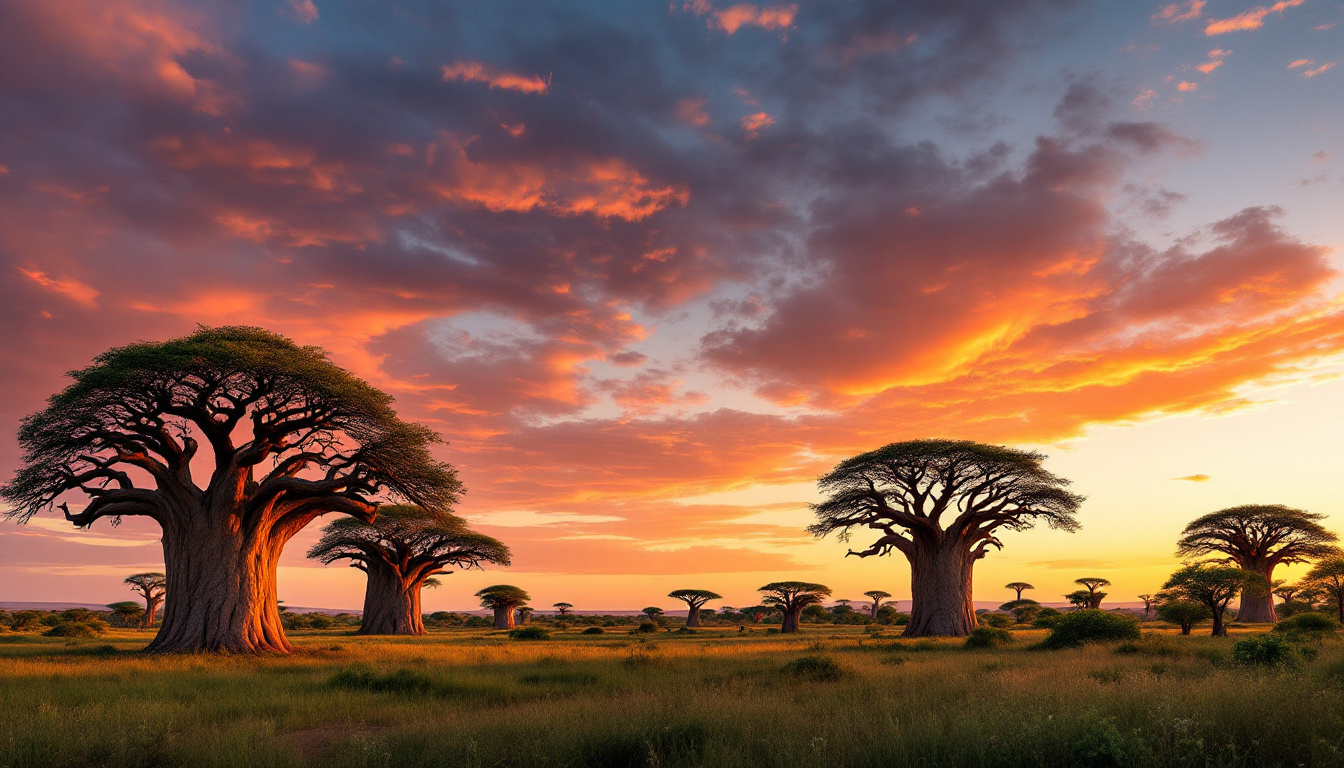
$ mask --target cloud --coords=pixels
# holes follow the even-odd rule
[[[1287,65],[1289,69],[1296,69],[1308,66],[1313,63],[1311,59],[1299,59],[1291,62]]]
[[[1224,49],[1214,49],[1208,52],[1208,60],[1195,68],[1205,74],[1211,73],[1222,65],[1231,52]]]
[[[544,94],[549,90],[550,84],[548,80],[536,75],[522,75],[499,70],[479,62],[459,60],[442,67],[442,78],[447,81],[487,83],[489,87],[516,91],[524,93]]]
[[[1317,76],[1333,68],[1338,63],[1331,61],[1310,69],[1305,70],[1301,73],[1303,77],[1312,78]]]
[[[1185,81],[1180,81],[1176,86],[1178,91],[1185,93],[1197,91],[1198,87],[1198,84],[1193,82]]]
[[[1170,23],[1177,23],[1197,19],[1201,16],[1207,0],[1189,0],[1185,2],[1180,2],[1166,5],[1153,15],[1152,20]]]
[[[750,139],[757,138],[764,129],[774,124],[774,120],[768,113],[762,112],[758,112],[741,118],[741,125],[745,136]]]
[[[698,16],[709,16],[711,26],[733,35],[743,27],[754,26],[768,31],[783,30],[791,26],[798,11],[797,4],[763,6],[747,3],[738,3],[721,10],[714,9],[708,0],[693,0],[683,5],[683,10],[693,13]]]
[[[74,278],[57,279],[50,276],[46,273],[35,269],[26,269],[21,267],[17,270],[25,277],[45,290],[58,294],[81,305],[92,308],[96,306],[96,299],[101,294],[98,290]]]
[[[1254,30],[1262,27],[1266,17],[1273,13],[1283,14],[1288,8],[1302,5],[1306,0],[1281,0],[1270,6],[1258,6],[1226,19],[1216,20],[1210,20],[1205,28],[1205,35],[1214,36],[1233,32]]]
[[[1212,479],[1209,475],[1200,473],[1202,474],[1195,474],[1177,478],[1174,478],[1175,480],[1199,483],[1210,481]]]
[[[291,15],[302,24],[311,24],[319,19],[320,14],[316,5],[310,0],[289,0],[289,7]]]

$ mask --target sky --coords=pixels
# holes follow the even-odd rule
[[[808,535],[816,478],[844,457],[900,440],[940,437],[1009,444],[1047,453],[1046,466],[1086,497],[1075,534],[1041,528],[1011,534],[975,569],[976,600],[1007,600],[1006,581],[1033,582],[1036,600],[1057,601],[1083,575],[1110,578],[1113,601],[1156,590],[1176,565],[1175,540],[1189,519],[1237,503],[1282,503],[1320,513],[1344,533],[1344,301],[1344,2],[1208,0],[1148,4],[1042,0],[736,4],[719,0],[590,3],[85,0],[9,0],[0,17],[0,476],[18,468],[17,425],[97,354],[112,346],[184,335],[199,325],[258,325],[327,349],[334,361],[395,396],[399,414],[437,429],[468,490],[457,512],[513,548],[513,567],[451,574],[423,599],[426,611],[474,608],[473,591],[501,581],[525,587],[538,607],[565,600],[582,609],[676,608],[670,589],[711,588],[737,607],[757,602],[756,586],[783,578],[820,582],[852,600],[875,588],[909,599],[909,568],[901,557],[845,558],[847,544]],[[144,520],[77,531],[54,515],[0,525],[0,600],[104,602],[126,599],[122,576],[163,567],[156,528]],[[317,524],[289,543],[280,567],[280,596],[289,604],[358,609],[364,592],[359,571],[305,560]]]

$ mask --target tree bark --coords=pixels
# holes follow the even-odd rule
[[[1272,590],[1267,588],[1263,595],[1254,595],[1250,589],[1243,589],[1240,596],[1240,604],[1238,608],[1237,621],[1245,623],[1273,623],[1277,621],[1277,616],[1274,604]],[[1274,566],[1261,563],[1246,563],[1242,567],[1260,574],[1265,580],[1267,585],[1272,583],[1272,574]]]
[[[1190,622],[1181,622],[1181,634],[1187,636],[1191,634],[1193,624]]]
[[[791,633],[799,631],[800,619],[802,608],[798,608],[789,610],[784,613],[781,626],[781,633]]]
[[[163,531],[166,582],[171,586],[173,600],[167,601],[161,628],[146,650],[153,652],[181,652],[284,653],[293,651],[281,625],[277,599],[276,570],[285,539],[275,536],[267,526],[245,531],[229,524],[233,517],[200,508],[166,522]]]
[[[141,618],[139,627],[143,629],[152,628],[156,619],[158,607],[163,598],[152,598],[146,597],[146,608]]]
[[[696,606],[688,606],[688,612],[685,627],[700,627],[700,607]]]
[[[1213,619],[1212,636],[1217,637],[1226,637],[1227,633],[1222,610],[1215,608],[1213,612]]]
[[[963,637],[969,635],[976,625],[974,606],[972,600],[972,570],[975,558],[959,541],[951,541],[938,546],[918,541],[914,552],[909,557],[912,574],[912,606],[910,619],[902,635],[912,637],[936,636]]]
[[[515,625],[514,620],[514,608],[510,606],[508,607],[502,607],[493,609],[494,613],[494,621],[493,628],[498,629],[513,629]]]
[[[368,566],[368,575],[362,622],[357,634],[364,635],[426,635],[421,612],[421,582],[409,583],[393,569],[385,565],[371,562]]]

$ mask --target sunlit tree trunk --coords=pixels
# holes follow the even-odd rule
[[[369,564],[363,619],[357,634],[366,635],[426,635],[421,612],[421,586],[419,582],[409,583],[391,568]]]
[[[1277,621],[1277,616],[1272,591],[1267,585],[1272,584],[1272,575],[1275,564],[1253,561],[1238,563],[1245,569],[1257,573],[1264,578],[1266,587],[1262,590],[1242,589],[1236,621],[1246,623],[1273,623]]]
[[[494,621],[493,628],[498,629],[513,629],[515,625],[514,616],[514,609],[512,606],[493,608],[494,616]]]
[[[685,627],[700,627],[700,607],[692,605],[688,607],[688,612]]]
[[[960,542],[952,541],[937,545],[932,543],[916,547],[909,557],[912,573],[912,607],[909,621],[902,635],[912,637],[935,636],[961,637],[969,635],[976,625],[972,594],[972,570],[975,558]]]

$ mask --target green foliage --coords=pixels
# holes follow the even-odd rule
[[[1174,657],[1188,654],[1188,650],[1184,648],[1180,642],[1170,636],[1154,633],[1146,633],[1139,640],[1122,642],[1115,650],[1116,654],[1127,655],[1141,655],[1163,657]]]
[[[1141,635],[1137,619],[1128,615],[1111,613],[1096,609],[1083,609],[1063,614],[1054,622],[1046,639],[1042,641],[1041,646],[1050,649],[1073,647],[1094,642],[1104,642],[1139,639]]]
[[[831,656],[822,654],[808,654],[800,657],[783,665],[782,670],[785,674],[816,681],[833,681],[844,677],[844,670]]]
[[[1047,606],[1040,609],[1035,616],[1032,621],[1033,626],[1044,628],[1052,627],[1054,624],[1064,613],[1052,607]]]
[[[403,563],[396,570],[398,576],[436,573],[451,567],[471,569],[486,563],[507,566],[511,563],[509,548],[495,538],[470,530],[465,521],[443,509],[431,511],[415,504],[380,505],[376,518],[370,523],[351,517],[338,518],[324,527],[322,537],[308,552],[308,557],[329,565],[342,559],[361,564],[365,568],[391,568],[389,562]]]
[[[1268,667],[1294,666],[1301,662],[1302,656],[1299,648],[1284,637],[1270,633],[1239,640],[1233,645],[1232,656],[1233,662],[1243,666]]]
[[[539,626],[527,626],[514,629],[508,632],[508,636],[512,639],[529,641],[534,640],[545,640],[550,638],[550,632],[544,628]]]
[[[583,630],[581,634],[586,635],[601,635],[605,633],[605,631],[602,627],[598,626],[590,626]]]
[[[655,633],[659,631],[659,627],[655,622],[646,620],[637,625],[636,630],[637,632],[647,634]]]
[[[1183,634],[1188,634],[1192,625],[1212,619],[1212,612],[1207,606],[1188,600],[1177,599],[1163,601],[1156,609],[1157,617],[1163,621],[1181,626]]]
[[[1317,638],[1332,634],[1340,630],[1341,625],[1334,617],[1326,614],[1311,612],[1294,614],[1276,623],[1272,631],[1292,637],[1306,638],[1310,637]]]
[[[1015,622],[1012,617],[999,613],[985,613],[977,616],[977,622],[983,627],[999,628],[1002,629],[1010,626]]]
[[[349,667],[330,677],[329,684],[334,687],[372,691],[380,693],[425,694],[433,692],[437,687],[432,679],[423,673],[405,669],[401,669],[385,674],[379,674],[370,666],[363,663]]]
[[[495,585],[485,588],[475,593],[476,597],[480,598],[482,607],[490,609],[512,609],[527,602],[530,598],[529,594],[520,588],[512,585]]]
[[[45,636],[75,638],[91,638],[99,636],[104,631],[91,623],[66,620],[62,620],[44,633]],[[104,622],[97,622],[105,627]]]
[[[1131,764],[1139,750],[1119,729],[1112,718],[1090,718],[1084,722],[1083,726],[1070,745],[1070,765],[1074,768],[1118,768]]]
[[[974,629],[967,638],[964,645],[967,648],[976,649],[991,648],[1006,645],[1013,642],[1013,635],[1005,629],[991,626],[982,626]]]

